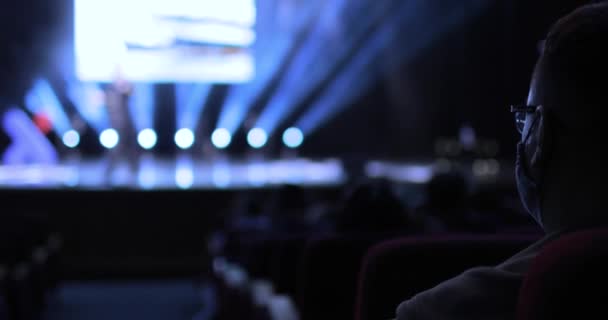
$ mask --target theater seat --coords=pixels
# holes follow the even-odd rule
[[[608,310],[606,306],[606,301],[608,286],[608,228],[602,228],[578,232],[565,235],[546,246],[533,262],[521,288],[517,312],[517,320],[570,319],[604,319],[608,317]]]
[[[362,261],[368,249],[375,244],[387,239],[387,236],[376,236],[330,236],[317,238],[309,242],[305,251],[300,270],[297,300],[301,313],[301,320],[330,319],[353,319],[356,299],[357,280]]]
[[[492,266],[500,263],[540,238],[536,235],[476,236],[454,236],[407,238],[394,240],[377,245],[370,249],[364,261],[363,268],[359,278],[359,284],[356,314],[356,319],[361,320],[386,319],[394,318],[397,306],[403,301],[408,299],[420,292],[431,288],[446,280],[458,275],[467,269],[479,266]]]
[[[271,273],[270,278],[275,287],[276,293],[283,294],[294,297],[296,293],[298,270],[301,264],[304,251],[306,247],[309,236],[307,235],[295,235],[276,240],[276,245],[272,254],[271,261]]]
[[[7,293],[8,289],[7,284],[7,276],[8,276],[6,268],[0,265],[0,319],[9,319],[9,307],[7,297]]]

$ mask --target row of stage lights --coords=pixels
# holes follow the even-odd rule
[[[304,141],[304,134],[300,129],[292,127],[286,130],[282,137],[283,142],[285,146],[291,149],[295,149],[301,146]],[[174,141],[177,147],[183,150],[190,149],[194,144],[196,139],[193,130],[184,128],[177,131],[174,136]],[[247,141],[250,146],[255,149],[261,149],[268,143],[268,135],[262,128],[254,128],[247,133]],[[137,140],[139,146],[146,150],[151,150],[156,146],[158,139],[156,132],[152,129],[144,129],[138,133]],[[229,147],[232,141],[232,136],[227,129],[219,128],[214,131],[211,136],[211,141],[214,146],[219,149],[225,149]],[[99,140],[102,146],[107,149],[113,149],[118,146],[120,139],[119,132],[111,128],[102,131],[99,136]],[[69,148],[76,148],[80,143],[80,136],[78,132],[74,130],[69,130],[62,136],[62,140],[65,146]]]

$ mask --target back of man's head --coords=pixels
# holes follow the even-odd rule
[[[541,71],[539,77],[545,88],[542,103],[558,109],[561,116],[575,120],[581,115],[591,115],[582,121],[598,119],[595,115],[599,115],[608,104],[608,3],[599,3],[581,7],[558,21],[552,28],[545,42],[545,46],[540,65]],[[580,126],[579,122],[572,124],[576,127]],[[587,122],[582,126],[588,126]]]
[[[559,230],[585,225],[608,222],[608,215],[602,213],[605,208],[604,186],[608,180],[608,169],[603,150],[608,134],[608,64],[608,3],[601,3],[581,7],[558,21],[552,28],[547,37],[543,53],[536,70],[532,85],[531,104],[543,106],[547,117],[543,124],[543,129],[535,131],[542,134],[537,146],[542,152],[536,153],[544,172],[541,183],[543,208],[543,224],[547,230]]]

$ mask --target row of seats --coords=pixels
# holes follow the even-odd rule
[[[358,320],[394,318],[396,306],[402,301],[423,290],[430,288],[468,268],[481,265],[495,265],[538,239],[539,235],[474,236],[461,235],[401,237],[394,234],[346,236],[334,235],[317,236],[299,235],[282,235],[264,236],[238,233],[229,235],[224,256],[216,257],[214,268],[219,290],[219,319],[360,319]]]
[[[44,310],[49,292],[56,287],[59,277],[59,258],[62,245],[62,240],[59,234],[52,232],[48,225],[42,221],[23,215],[7,215],[0,217],[0,319],[17,320],[25,320],[38,319]]]

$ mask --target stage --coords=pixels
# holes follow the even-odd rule
[[[303,186],[335,186],[344,183],[347,176],[340,160],[333,159],[321,160],[300,159],[266,160],[257,159],[239,160],[230,159],[196,160],[188,156],[181,156],[174,159],[145,156],[134,163],[127,162],[111,163],[110,159],[67,159],[60,164],[50,165],[36,165],[0,166],[0,187],[5,188],[24,189],[39,188],[46,189],[50,188],[101,189],[126,188],[148,190],[158,189],[162,190],[173,189],[240,189],[263,188],[287,184],[293,184]]]
[[[345,184],[353,174],[341,160],[336,158],[320,159],[294,158],[284,159],[266,159],[260,158],[238,159],[230,158],[197,159],[187,155],[182,155],[175,158],[163,158],[155,157],[150,154],[130,162],[123,159],[114,162],[109,158],[93,159],[67,158],[59,164],[49,165],[34,164],[30,165],[0,165],[0,189],[53,189],[98,190],[128,189],[137,190],[181,190],[248,189],[271,188],[287,184],[309,187],[335,187]],[[487,159],[464,163],[451,162],[446,160],[409,162],[395,162],[369,161],[363,164],[361,174],[369,178],[384,178],[398,183],[413,184],[426,184],[435,173],[455,168],[471,178],[471,182],[509,184],[513,183],[512,164],[508,162],[500,162],[494,159]]]

